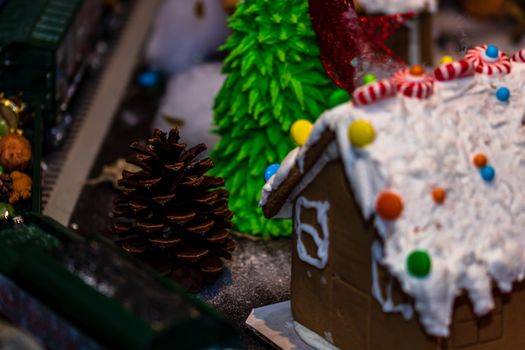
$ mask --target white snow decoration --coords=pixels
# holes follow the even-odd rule
[[[388,14],[392,14],[412,12],[420,12],[427,10],[432,13],[437,11],[437,0],[358,0],[359,3],[367,13]]]
[[[489,78],[481,75],[465,78],[458,82],[435,82],[435,94],[425,101],[398,96],[369,106],[359,107],[346,103],[324,113],[314,125],[311,135],[317,137],[330,130],[335,132],[338,152],[354,196],[365,219],[373,219],[385,252],[380,262],[398,280],[403,291],[414,299],[413,306],[425,330],[430,336],[449,337],[454,301],[460,295],[467,294],[477,315],[482,316],[493,308],[493,287],[509,293],[515,283],[524,280],[525,274],[525,129],[523,125],[525,106],[525,64],[512,64],[512,71],[508,75]],[[404,209],[400,219],[386,222],[374,214],[376,197],[386,189],[393,189],[403,197]],[[348,142],[347,127],[353,120],[366,120],[373,124],[377,135],[374,143],[362,149],[354,149]],[[413,250],[426,250],[432,258],[432,271],[425,279],[414,278],[406,270],[406,258]],[[472,157],[479,152],[486,154],[490,164],[496,171],[494,182],[488,183],[481,178],[479,170],[472,163]],[[434,186],[444,187],[447,192],[446,200],[441,206],[433,202],[431,192]],[[511,92],[509,103],[500,103],[496,97],[496,88],[506,86]],[[297,155],[296,164],[315,144],[315,139],[309,139]],[[264,186],[265,196],[270,196],[280,186]]]
[[[227,14],[222,6],[222,2],[218,0],[165,0],[159,9],[145,52],[146,58],[152,66],[170,73],[177,73],[196,63],[201,63],[205,57],[216,52],[218,48],[225,40],[230,32],[227,23]],[[200,4],[204,10],[202,18],[196,15],[196,7]]]
[[[386,289],[386,297],[383,297],[379,280],[378,265],[381,261],[383,257],[383,250],[380,242],[376,240],[373,244],[371,249],[372,261],[372,279],[373,277],[372,293],[381,306],[383,311],[389,313],[401,313],[405,320],[409,320],[413,317],[414,311],[410,304],[401,304],[395,305],[392,298],[393,278],[391,276]]]
[[[181,133],[181,141],[192,144],[197,140],[207,145],[209,151],[212,149],[219,139],[217,135],[210,132],[213,114],[213,102],[224,81],[225,76],[221,74],[222,63],[208,63],[195,66],[188,70],[172,76],[169,80],[166,88],[166,92],[161,101],[158,113],[153,123],[152,128],[168,131],[173,127],[164,118],[165,115],[180,120],[184,124],[180,127]]]
[[[297,199],[295,206],[295,230],[297,237],[297,250],[299,258],[303,261],[319,269],[323,269],[327,265],[329,254],[329,240],[328,217],[328,211],[331,205],[326,201],[311,201],[302,196]],[[316,210],[317,216],[316,214],[317,221],[322,230],[323,236],[322,238],[316,228],[306,223],[302,223],[300,219],[302,207]],[[317,258],[309,255],[302,241],[302,236],[303,232],[311,236],[317,248]]]

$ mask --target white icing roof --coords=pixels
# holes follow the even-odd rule
[[[427,10],[432,13],[437,12],[438,0],[358,0],[358,1],[365,11],[371,14],[392,14],[412,12],[419,13]]]
[[[524,279],[525,264],[525,128],[522,124],[525,113],[525,63],[513,63],[511,75],[489,78],[481,75],[443,83],[435,82],[434,95],[426,101],[398,96],[366,107],[355,107],[349,102],[327,112],[317,121],[307,144],[288,158],[286,164],[264,187],[261,204],[264,205],[269,195],[286,177],[292,164],[300,164],[305,153],[329,127],[336,132],[338,149],[355,196],[366,219],[373,218],[384,245],[384,256],[382,262],[399,281],[404,291],[415,299],[415,306],[424,327],[429,334],[442,337],[448,336],[454,300],[463,291],[467,292],[478,315],[485,314],[493,308],[492,282],[504,292],[511,291],[513,282]],[[398,220],[388,222],[374,215],[377,196],[386,189],[399,193],[403,199],[404,209]],[[347,128],[351,122],[360,119],[367,120],[375,127],[376,140],[366,148],[356,149],[348,145]],[[432,258],[432,272],[427,278],[419,279],[409,275],[406,268],[406,257],[416,249],[426,250]],[[497,173],[493,182],[485,182],[472,162],[473,155],[483,152]],[[431,192],[436,185],[447,190],[447,200],[441,205],[434,203]],[[503,86],[509,88],[511,97],[508,103],[497,101],[496,89]],[[285,204],[280,216],[290,215]]]

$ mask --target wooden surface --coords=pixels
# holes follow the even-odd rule
[[[285,301],[278,303],[269,305],[252,310],[246,322],[247,327],[275,348],[285,350],[309,350],[312,348],[304,343],[294,330],[290,301]]]

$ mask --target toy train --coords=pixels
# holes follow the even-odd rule
[[[115,4],[123,1],[95,0],[0,0],[0,90],[9,96],[21,94],[31,109],[38,111],[42,118],[47,149],[55,147],[63,137],[65,127],[71,122],[70,112],[71,103],[82,79],[89,67],[97,43],[107,29],[108,17],[116,15]]]
[[[0,311],[2,315],[40,340],[46,349],[78,349],[82,350],[115,349],[147,350],[156,349],[241,349],[240,340],[235,328],[208,306],[132,258],[103,237],[95,235],[86,238],[82,238],[50,218],[32,213],[8,220],[0,220]]]

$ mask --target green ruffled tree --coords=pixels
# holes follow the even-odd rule
[[[227,75],[224,85],[216,97],[214,108],[214,118],[215,130],[222,138],[210,154],[216,165],[211,175],[225,177],[226,187],[230,192],[230,208],[235,214],[233,221],[237,232],[263,236],[288,236],[292,233],[290,220],[269,220],[264,218],[258,203],[264,182],[264,171],[269,164],[278,163],[295,147],[288,134],[293,122],[299,119],[315,120],[324,110],[349,98],[347,93],[337,88],[325,72],[321,62],[317,40],[310,22],[307,0],[247,0],[238,4],[236,11],[229,20],[229,25],[233,32],[221,49],[229,51],[222,72]]]

